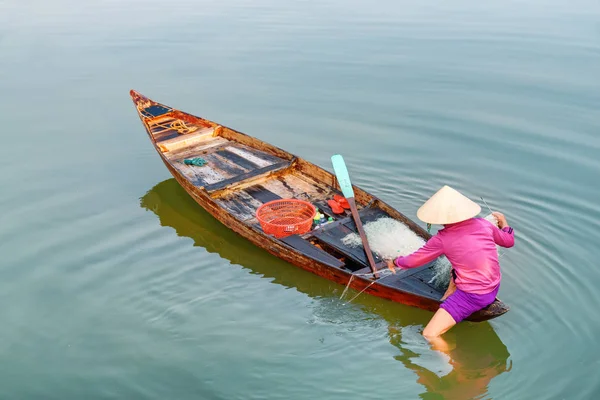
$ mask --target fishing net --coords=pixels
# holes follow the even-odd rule
[[[432,283],[436,287],[443,290],[446,290],[450,282],[451,271],[452,267],[450,263],[445,256],[440,256],[435,262],[433,268],[434,274],[428,283]]]
[[[383,217],[374,221],[366,223],[364,227],[371,249],[382,258],[387,260],[394,259],[399,256],[406,256],[417,250],[425,244],[425,240],[413,232],[408,226],[397,220],[387,217]],[[442,256],[435,261],[433,269],[434,274],[430,282],[436,286],[445,290],[449,282],[451,266],[447,259]],[[358,233],[350,233],[341,240],[346,245],[352,247],[357,247],[362,246],[362,242]]]
[[[383,217],[374,221],[364,224],[364,230],[367,236],[371,249],[383,259],[394,259],[399,256],[407,255],[415,251],[425,244],[425,240],[417,235],[406,225],[394,219],[387,217]],[[352,247],[358,247],[363,245],[360,236],[356,233],[350,233],[342,239],[343,244]]]
[[[425,244],[425,240],[413,232],[408,226],[397,220],[387,217],[383,217],[377,220],[365,224],[364,229],[368,239],[371,249],[382,258],[387,260],[394,259],[399,256],[406,256],[417,250]],[[429,283],[442,290],[446,289],[449,283],[452,266],[445,256],[441,256],[434,262],[433,269],[434,274]],[[352,233],[341,239],[344,244],[351,247],[362,247],[362,242],[358,233]],[[497,226],[497,220],[491,213],[484,218]]]
[[[371,249],[382,258],[387,260],[394,259],[399,256],[405,256],[410,254],[417,250],[425,244],[425,240],[412,231],[408,226],[397,220],[388,217],[384,217],[365,224],[364,229],[368,239]],[[433,268],[434,274],[430,282],[437,287],[445,289],[449,282],[451,266],[446,257],[441,257],[436,260]],[[358,247],[363,245],[359,235],[354,232],[341,239],[344,244],[351,247]]]

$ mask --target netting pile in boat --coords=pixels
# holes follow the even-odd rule
[[[387,217],[383,217],[376,220],[365,224],[364,229],[368,239],[371,249],[385,260],[394,259],[399,256],[405,256],[417,250],[425,244],[425,240],[413,232],[408,226],[397,220]],[[450,278],[451,264],[444,255],[437,259],[433,267],[434,274],[430,282],[438,288],[445,290],[449,283]],[[362,242],[358,233],[352,233],[341,239],[344,244],[351,247],[362,247]],[[484,218],[497,226],[497,220],[491,213]]]
[[[366,223],[364,227],[371,249],[382,258],[387,260],[394,259],[399,256],[405,256],[417,250],[425,244],[425,240],[416,234],[406,225],[401,222],[389,217],[383,217],[374,221]],[[441,257],[434,263],[434,275],[430,282],[436,286],[445,290],[449,282],[451,266],[446,257]],[[343,238],[342,241],[345,245],[352,247],[362,247],[362,242],[358,233],[351,233]]]

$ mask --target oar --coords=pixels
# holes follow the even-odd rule
[[[362,223],[359,216],[354,197],[354,193],[346,165],[342,156],[340,155],[333,155],[331,158],[336,176],[340,187],[344,196],[347,200],[351,208],[351,212],[353,217],[360,237],[362,241],[363,247],[371,269],[375,278],[379,278],[377,271],[376,265],[369,246],[368,241],[363,229]]]

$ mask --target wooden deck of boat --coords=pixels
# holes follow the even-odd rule
[[[177,151],[167,153],[168,158],[176,168],[196,186],[203,187],[209,192],[225,188],[228,185],[261,175],[266,173],[280,170],[290,166],[290,161],[284,160],[261,151],[219,137],[215,138],[211,138],[192,147]],[[184,164],[183,160],[200,157],[207,161],[207,165],[200,168]]]

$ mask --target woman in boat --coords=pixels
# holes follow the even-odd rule
[[[452,275],[448,289],[442,298],[443,302],[422,333],[427,339],[435,344],[436,340],[453,326],[470,315],[494,302],[500,286],[501,275],[496,244],[506,248],[514,246],[514,231],[508,224],[503,214],[497,212],[493,213],[498,222],[497,227],[484,218],[474,218],[481,212],[481,207],[457,191],[445,185],[419,209],[417,215],[419,219],[429,224],[441,224],[445,226],[417,251],[409,255],[396,258],[392,263],[399,268],[414,268],[425,264],[442,255],[446,255],[452,266]]]

